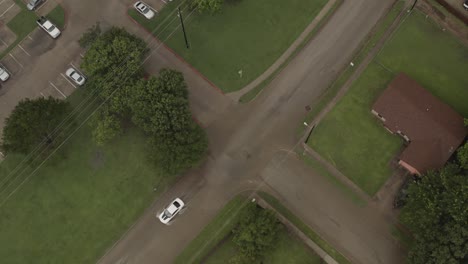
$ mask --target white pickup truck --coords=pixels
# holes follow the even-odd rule
[[[51,37],[55,39],[56,38],[61,34],[60,30],[52,23],[46,18],[43,16],[42,16],[36,21],[38,25],[48,33]]]

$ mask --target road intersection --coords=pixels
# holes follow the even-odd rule
[[[305,165],[296,155],[294,151],[301,143],[296,135],[297,124],[301,124],[306,112],[305,107],[321,95],[345,65],[347,65],[361,42],[392,4],[394,0],[345,0],[320,31],[258,97],[255,101],[246,105],[239,105],[228,96],[221,93],[190,67],[171,52],[158,44],[149,34],[127,18],[121,19],[132,2],[127,0],[100,1],[88,0],[79,1],[63,0],[59,2],[67,11],[67,29],[52,47],[34,58],[35,67],[27,66],[22,69],[24,78],[15,80],[15,89],[7,90],[5,96],[11,99],[8,107],[14,107],[14,101],[24,97],[24,90],[48,85],[49,80],[54,80],[62,70],[83,52],[75,40],[92,25],[99,21],[105,26],[113,25],[122,27],[151,43],[151,56],[145,64],[145,70],[154,75],[162,68],[167,67],[182,71],[189,87],[191,107],[195,116],[208,133],[210,143],[208,160],[199,168],[190,171],[151,205],[145,213],[101,259],[99,263],[171,263],[184,248],[232,197],[242,191],[260,189],[268,191],[275,195],[293,212],[354,263],[377,263],[390,264],[403,262],[403,253],[390,233],[391,221],[370,204],[363,208],[351,202],[337,187]],[[156,213],[175,197],[182,197],[187,203],[187,209],[169,226],[162,225],[156,218]],[[34,89],[34,94],[38,94],[39,89]]]

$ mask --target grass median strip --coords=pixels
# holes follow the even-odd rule
[[[65,25],[65,12],[63,8],[59,3],[48,15],[47,13],[47,18],[54,24],[59,28],[63,30]]]
[[[223,207],[217,215],[200,233],[182,252],[174,262],[179,264],[200,263],[214,247],[230,234],[231,230],[237,225],[239,213],[246,204],[247,197],[242,195],[238,195]]]
[[[390,10],[386,16],[378,23],[373,31],[363,43],[363,44],[352,60],[355,66],[359,65],[368,54],[371,49],[373,48],[393,22],[401,11],[405,4],[405,1],[398,1]],[[339,76],[330,86],[316,101],[314,106],[304,119],[305,123],[310,123],[320,112],[335,96],[341,87],[342,87],[355,71],[356,67],[347,66],[341,73]],[[303,134],[305,127],[301,124],[299,127],[299,134]]]
[[[292,223],[308,237],[318,245],[334,259],[341,264],[352,264],[345,257],[330,245],[311,229],[301,220],[285,207],[274,197],[267,193],[263,192],[258,192],[259,196],[263,199],[269,204],[279,213],[286,218]]]
[[[265,253],[265,258],[262,263],[275,264],[283,264],[287,263],[296,264],[298,263],[303,264],[319,264],[323,263],[319,256],[316,255],[309,249],[298,239],[293,234],[289,233],[285,227],[283,226],[280,231],[276,240],[274,248]],[[237,254],[237,249],[235,244],[232,240],[232,236],[228,236],[203,263],[206,264],[223,264],[230,263],[229,260]]]
[[[306,37],[301,43],[287,59],[267,78],[258,85],[251,90],[247,92],[240,97],[239,102],[243,103],[247,103],[256,98],[264,88],[268,86],[279,73],[284,69],[311,40],[328,20],[331,15],[335,12],[338,7],[342,4],[343,0],[337,0],[327,13],[320,21],[316,26]]]

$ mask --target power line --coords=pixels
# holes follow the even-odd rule
[[[0,205],[0,207],[31,177],[55,152],[67,141],[71,136],[75,134],[78,129],[81,128],[84,123],[88,121],[91,116],[106,103],[115,92],[121,88],[120,86],[114,90],[104,101],[104,102],[99,105],[77,128],[50,154],[47,157],[44,161],[40,163],[38,167],[31,172],[20,184],[20,185],[11,192]],[[143,64],[151,55],[154,51],[158,50],[161,45],[168,39],[179,29],[180,25],[171,32],[171,34],[154,49],[140,65],[139,69]],[[4,190],[0,193],[0,197],[4,193],[11,184],[13,182],[28,168],[26,166],[21,173],[11,181]],[[35,161],[45,150],[44,150],[32,161]],[[187,20],[194,11],[193,11],[187,16],[186,20]],[[135,70],[132,75],[137,71]],[[68,129],[71,124],[67,127]]]
[[[35,172],[42,167],[42,166],[46,161],[50,159],[51,156],[57,152],[57,150],[61,148],[79,129],[88,121],[91,116],[95,114],[97,110],[98,110],[111,98],[114,93],[122,87],[123,86],[119,86],[86,118],[66,139],[47,156],[37,167],[37,168],[32,171],[14,190],[0,203],[0,207],[2,207],[8,200],[22,185],[26,183]],[[167,39],[169,39],[177,30],[180,26],[177,26],[165,40],[163,41],[152,51],[150,53],[147,57],[148,59],[152,54],[153,52],[159,49]],[[192,10],[190,14],[187,16],[186,20],[190,17],[194,10]],[[132,72],[132,74],[136,72],[136,70]],[[139,66],[141,67],[143,63]],[[127,76],[127,78],[125,81],[129,78]]]
[[[8,188],[16,179],[18,177],[27,169],[28,165],[23,165],[31,159],[33,155],[43,147],[46,146],[47,139],[46,138],[36,146],[34,150],[29,153],[6,177],[1,180],[0,184],[0,188],[3,188],[13,175],[23,167],[23,171],[13,179],[7,184],[4,190]],[[67,122],[77,113],[74,119],[78,118],[82,113],[86,111],[88,107],[93,105],[98,98],[97,96],[87,105],[83,111],[82,109],[87,102],[92,99],[92,97],[98,93],[96,90],[90,92],[86,98],[82,100],[78,106],[74,108],[72,112],[51,132],[51,137],[55,137],[59,130]],[[160,27],[172,16],[167,16],[155,29],[150,32],[151,34],[147,37],[145,42],[152,37],[153,33],[160,29]],[[173,23],[176,18],[175,15],[170,22],[166,24],[162,30],[161,35],[167,27]],[[117,67],[113,69],[115,73],[129,58],[124,59]],[[172,14],[177,10],[188,0],[185,0],[177,6],[171,13]],[[45,147],[31,162],[31,163],[35,161],[46,149]],[[149,47],[154,42],[154,38],[145,46]],[[107,78],[103,81],[108,81],[112,76],[110,73]],[[74,123],[70,123],[66,128],[67,130],[70,126]],[[0,191],[0,196],[1,196],[4,191]],[[188,4],[184,9],[188,8]]]

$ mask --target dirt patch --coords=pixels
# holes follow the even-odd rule
[[[434,20],[443,28],[449,30],[453,34],[459,38],[465,45],[468,45],[468,27],[465,26],[464,23],[454,16],[448,13],[448,11],[444,12],[442,6],[435,7],[434,5],[439,5],[428,0],[418,1],[417,8],[426,14]]]

